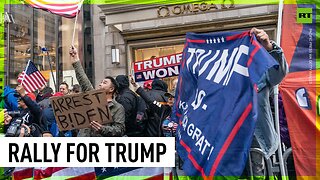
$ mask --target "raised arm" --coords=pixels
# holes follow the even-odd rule
[[[268,35],[264,30],[255,28],[251,28],[251,33],[255,34],[255,35],[257,39],[261,44],[269,53],[279,64],[279,68],[270,68],[266,73],[266,79],[269,85],[272,86],[279,84],[288,72],[288,65],[282,50],[275,42],[270,40]]]
[[[94,89],[86,74],[85,73],[80,61],[78,53],[76,48],[75,47],[71,47],[69,51],[70,57],[71,55],[72,66],[74,67],[76,75],[76,77],[83,91],[89,91]]]

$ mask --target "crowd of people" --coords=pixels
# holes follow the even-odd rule
[[[72,46],[69,51],[72,64],[79,84],[73,85],[71,89],[68,84],[64,82],[60,84],[58,92],[54,93],[50,87],[46,86],[38,90],[37,94],[31,93],[26,93],[23,87],[19,84],[14,90],[6,86],[5,93],[6,100],[2,108],[6,109],[4,113],[4,129],[6,136],[35,137],[47,136],[60,137],[105,137],[109,136],[150,137],[156,137],[173,136],[178,125],[177,123],[170,119],[175,96],[175,87],[178,80],[174,80],[173,91],[168,91],[168,86],[163,80],[157,79],[147,82],[142,86],[135,82],[131,76],[123,75],[119,75],[115,77],[108,76],[101,80],[95,89],[104,89],[107,93],[108,106],[112,116],[113,122],[106,124],[102,124],[96,121],[90,122],[90,127],[78,130],[64,131],[59,131],[51,105],[49,98],[53,96],[61,96],[93,90],[94,88],[84,71],[79,58],[78,53],[76,48]],[[270,69],[259,82],[258,87],[258,111],[259,111],[253,146],[252,147],[260,147],[268,158],[274,153],[277,147],[276,138],[277,134],[275,131],[269,99],[271,88],[280,82],[288,72],[287,64],[282,51],[274,42],[270,40],[264,30],[253,28],[250,32],[256,35],[257,39],[266,50],[278,61],[280,65],[278,69]],[[265,174],[264,170],[263,157],[257,155],[253,157],[254,167],[253,172],[256,177],[263,177]]]

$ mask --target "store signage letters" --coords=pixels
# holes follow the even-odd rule
[[[188,4],[169,6],[161,6],[159,7],[157,12],[159,18],[163,17],[167,17],[177,15],[189,14],[193,13],[195,14],[201,12],[211,11],[221,9],[234,8],[234,4],[233,3],[228,7],[224,4],[222,4],[220,8],[215,4],[202,2],[204,3],[196,4],[198,3],[192,4]]]

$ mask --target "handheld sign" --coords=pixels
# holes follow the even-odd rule
[[[96,90],[83,93],[58,97],[51,97],[50,99],[51,103],[54,113],[56,121],[60,130],[60,131],[90,127],[90,121],[96,121],[100,123],[100,124],[104,124],[112,122],[112,117],[109,109],[105,90]]]
[[[156,79],[157,78],[163,78],[167,77],[178,76],[179,75],[180,67],[180,62],[182,58],[182,53],[177,53],[179,54],[174,54],[160,57],[148,60],[142,61],[133,62],[134,76],[135,81],[138,82]]]

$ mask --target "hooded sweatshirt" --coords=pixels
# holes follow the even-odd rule
[[[18,110],[18,103],[17,99],[18,99],[15,95],[14,97],[15,91],[14,89],[9,87],[10,86],[5,86],[4,91],[2,95],[2,98],[4,98],[4,103],[5,101],[4,108],[8,111],[14,111]]]
[[[118,89],[118,94],[116,98],[117,103],[118,102],[124,107],[125,111],[125,122],[126,130],[125,134],[129,136],[141,136],[141,133],[139,129],[136,124],[137,110],[137,96],[133,91],[129,89],[129,80],[127,76],[123,75],[119,75],[116,77],[116,81],[117,81],[119,86]]]

